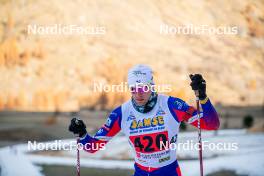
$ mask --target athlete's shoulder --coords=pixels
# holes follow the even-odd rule
[[[159,93],[158,96],[160,99],[168,99],[170,97],[167,95]]]
[[[121,106],[116,107],[114,110],[112,110],[108,116],[105,126],[106,127],[111,129],[112,127],[113,129],[114,124],[117,123],[118,123],[119,127],[121,124],[122,115]]]
[[[122,106],[122,105],[115,108],[110,112],[109,116],[116,117],[116,118],[121,116],[122,114]]]
[[[179,110],[184,110],[188,109],[189,105],[183,100],[177,97],[169,96],[168,101],[168,106],[171,108]]]

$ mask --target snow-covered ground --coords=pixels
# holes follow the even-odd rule
[[[232,143],[236,146],[237,150],[233,150],[229,151],[225,150],[212,150],[205,148],[203,152],[204,156],[204,169],[206,174],[225,169],[226,170],[233,170],[240,174],[246,174],[252,176],[263,176],[264,170],[264,148],[263,144],[264,138],[264,133],[247,134],[245,130],[220,130],[216,136],[214,132],[203,132],[202,134],[204,143],[218,144],[221,142],[227,145]],[[76,151],[61,151],[52,153],[44,152],[36,154],[27,150],[28,144],[23,144],[0,149],[0,154],[1,176],[11,176],[28,175],[41,176],[40,168],[35,166],[37,164],[60,165],[67,165],[74,166],[76,163]],[[100,151],[93,155],[86,152],[81,151],[81,166],[85,167],[133,169],[133,155],[129,146],[127,140],[124,136],[117,136],[111,141],[107,145],[105,150]],[[183,175],[196,176],[199,171],[198,153],[197,150],[187,150],[183,148],[178,148],[177,152],[178,158],[183,159],[179,161]],[[197,142],[197,132],[187,132],[185,133],[181,133],[178,137],[178,143],[185,143],[189,141]],[[64,140],[62,142],[69,143],[73,140]]]

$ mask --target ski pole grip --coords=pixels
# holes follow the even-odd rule
[[[75,123],[76,125],[80,125],[79,120],[81,119],[76,118]]]
[[[80,124],[79,120],[81,119],[76,118],[75,120],[75,124],[77,125],[81,125]],[[77,133],[78,134],[74,134],[74,135],[77,139],[78,141],[79,137],[79,134]]]
[[[196,96],[197,97],[199,98],[199,91],[197,90],[194,91]]]

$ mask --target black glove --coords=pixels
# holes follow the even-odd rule
[[[206,92],[206,82],[203,78],[201,74],[196,74],[192,75],[192,73],[190,76],[191,82],[190,84],[192,88],[192,90],[197,91],[198,89],[199,94],[198,96],[200,100],[203,100],[207,97]]]
[[[86,130],[86,126],[82,120],[75,118],[74,117],[71,121],[71,124],[69,126],[69,131],[74,133],[75,136],[83,137],[87,132]]]

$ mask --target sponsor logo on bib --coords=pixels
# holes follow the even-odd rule
[[[133,120],[130,125],[130,129],[133,130],[145,128],[151,127],[162,126],[164,125],[164,121],[163,116],[155,116],[157,117],[149,118],[145,118],[141,120]]]

